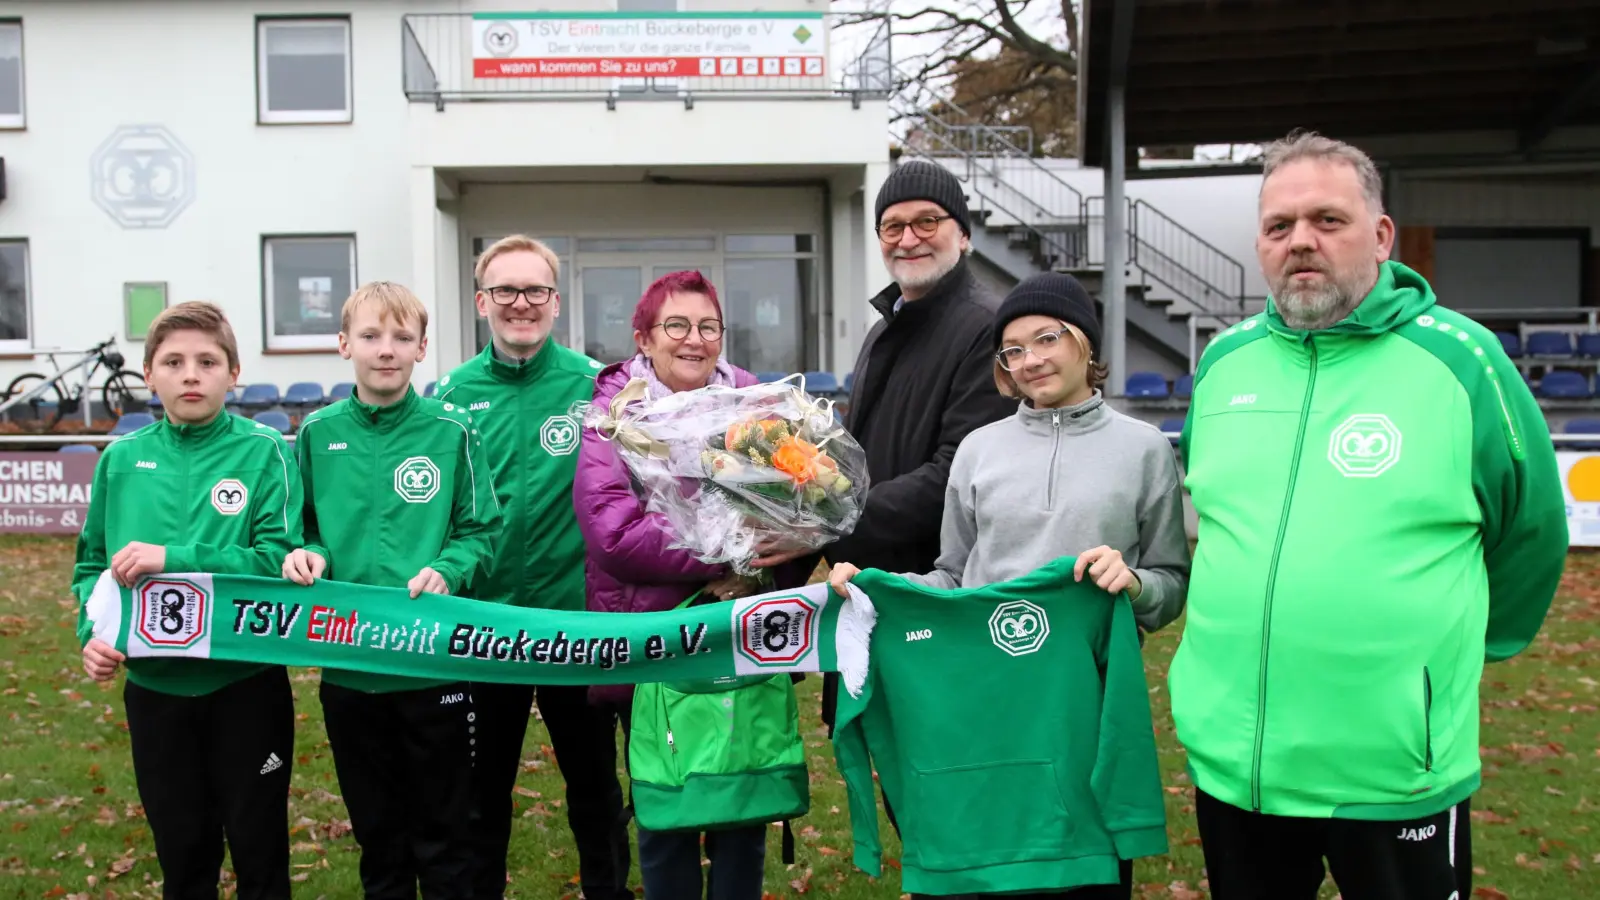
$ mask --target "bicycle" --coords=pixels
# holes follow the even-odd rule
[[[24,373],[11,381],[0,404],[0,413],[15,422],[11,410],[22,408],[32,411],[32,417],[17,422],[25,431],[52,432],[63,416],[78,412],[81,403],[85,426],[91,425],[92,401],[88,400],[91,379],[101,367],[109,372],[101,388],[101,398],[107,412],[118,418],[128,411],[148,406],[149,391],[142,373],[122,368],[126,358],[117,350],[114,336],[88,350],[71,366],[63,370],[56,359],[62,351],[43,351],[35,356],[47,356],[56,373],[49,376],[35,372]],[[84,369],[82,379],[76,386],[66,384],[67,375]]]

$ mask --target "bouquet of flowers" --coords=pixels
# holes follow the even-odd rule
[[[750,566],[758,547],[813,551],[853,531],[869,487],[864,452],[836,418],[830,401],[813,399],[793,377],[777,382],[736,388],[714,385],[647,401],[642,379],[628,384],[607,409],[590,409],[585,422],[613,442],[646,509],[661,515],[660,523],[673,538],[673,546],[690,549],[702,562],[731,564],[740,575],[760,574]]]

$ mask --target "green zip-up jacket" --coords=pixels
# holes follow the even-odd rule
[[[1489,330],[1437,304],[1425,279],[1403,265],[1388,261],[1371,293],[1345,320],[1323,331],[1289,329],[1274,308],[1219,333],[1203,355],[1181,444],[1199,524],[1185,631],[1169,674],[1175,724],[1197,787],[1235,807],[1283,816],[1393,820],[1433,815],[1469,796],[1480,783],[1478,687],[1485,660],[1503,660],[1525,649],[1540,628],[1560,579],[1568,542],[1563,496],[1547,425],[1530,391]]]
[[[493,554],[502,519],[473,418],[461,407],[408,392],[403,399],[388,407],[372,407],[353,396],[310,414],[302,424],[296,440],[296,455],[305,485],[305,548],[326,559],[325,579],[389,587],[403,587],[426,566],[440,573],[452,595],[473,597],[481,563]],[[322,671],[327,683],[372,693],[413,690],[446,682],[332,669]],[[412,602],[427,603],[426,594]]]
[[[78,539],[71,586],[81,605],[77,633],[81,646],[92,637],[92,627],[82,611],[96,582],[117,552],[133,541],[165,546],[165,572],[245,574],[270,577],[280,575],[283,557],[301,542],[302,484],[287,443],[277,431],[224,412],[204,425],[177,425],[160,420],[107,445],[96,465],[87,517]],[[181,696],[203,696],[270,667],[262,665],[181,658],[145,658],[126,661],[128,680],[150,690]]]
[[[864,570],[853,581],[877,609],[868,679],[859,697],[840,691],[834,742],[839,769],[847,785],[857,866],[877,878],[881,871],[874,769],[896,818],[903,842],[902,891],[932,895],[1037,891],[1117,883],[1119,860],[1166,853],[1165,813],[1146,682],[1133,611],[1125,594],[1110,596],[1089,581],[1073,581],[1074,557],[1063,557],[1021,577],[979,588],[938,590],[877,570]]]
[[[476,597],[517,606],[581,611],[585,608],[583,539],[577,525],[572,490],[584,409],[593,394],[595,376],[602,364],[548,339],[539,351],[519,366],[496,357],[492,346],[441,379],[439,398],[469,410],[478,429],[505,521],[503,533]]]

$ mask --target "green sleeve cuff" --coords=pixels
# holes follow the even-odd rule
[[[857,842],[854,847],[853,861],[855,866],[870,877],[877,878],[882,876],[881,855],[881,850],[878,846]]]
[[[1119,859],[1128,860],[1144,857],[1162,855],[1169,852],[1169,848],[1165,825],[1158,825],[1149,827],[1114,831],[1111,836]]]
[[[197,568],[196,562],[192,554],[187,547],[178,545],[168,545],[164,546],[165,554],[164,571],[168,573],[184,573],[195,572]]]

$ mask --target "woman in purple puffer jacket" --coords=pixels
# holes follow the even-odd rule
[[[629,473],[609,442],[592,429],[583,430],[573,494],[578,523],[586,544],[586,589],[588,610],[615,613],[652,612],[672,609],[699,590],[714,601],[755,593],[757,581],[734,575],[728,566],[703,564],[685,549],[669,549],[670,538],[659,523],[659,514],[646,512],[631,486]],[[713,384],[743,387],[758,382],[754,375],[720,360],[724,327],[722,312],[714,287],[698,272],[669,273],[649,286],[637,305],[633,319],[638,356],[604,368],[596,378],[593,405],[605,408],[633,377],[647,380],[649,400]],[[699,832],[654,832],[638,827],[639,858],[646,898],[702,898]],[[760,900],[767,829],[754,826],[718,831],[705,845],[711,864],[706,893],[713,900]],[[629,733],[632,687],[620,685],[591,687],[590,702],[613,708]],[[813,556],[773,567],[776,588],[803,585],[817,559]]]

